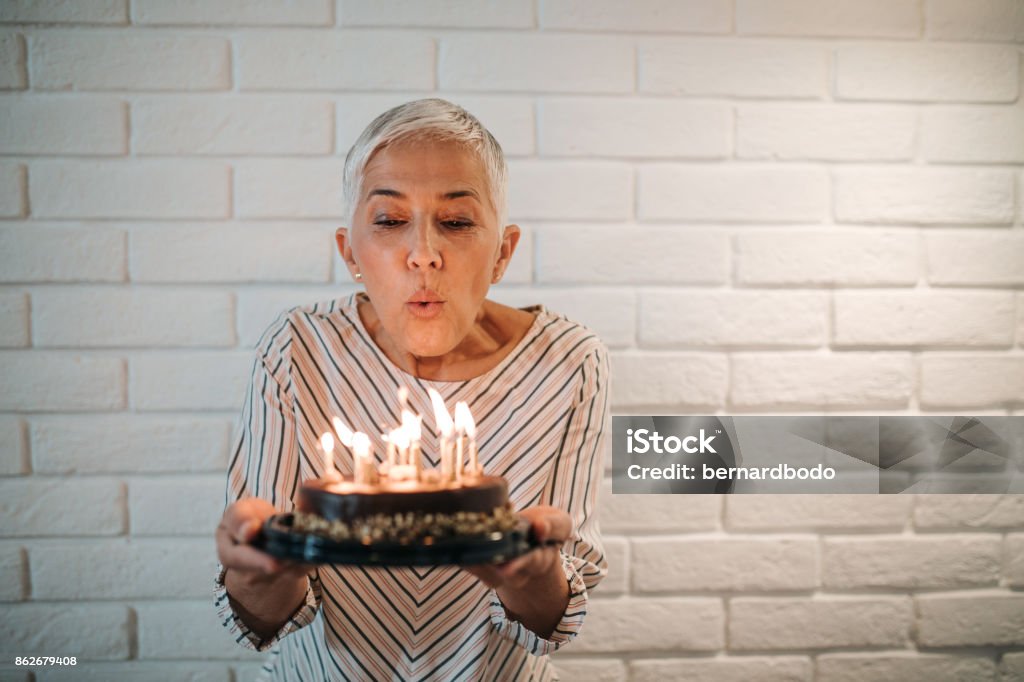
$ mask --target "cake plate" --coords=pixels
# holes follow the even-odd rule
[[[504,562],[544,545],[553,546],[563,544],[553,540],[543,543],[537,541],[528,522],[524,519],[511,531],[466,537],[435,538],[429,543],[378,542],[365,544],[357,540],[336,541],[322,535],[294,531],[294,514],[287,513],[272,516],[265,522],[261,533],[253,543],[255,547],[278,558],[313,564],[345,564],[371,566],[405,566],[466,565]]]

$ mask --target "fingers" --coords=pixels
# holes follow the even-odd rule
[[[561,542],[568,540],[572,534],[572,518],[564,511],[551,506],[541,505],[525,509],[521,512],[522,516],[530,521],[536,539],[541,543],[551,540]]]
[[[259,534],[264,521],[277,512],[268,501],[257,498],[246,498],[230,505],[225,512],[215,534],[219,559],[224,567],[238,571],[268,575],[282,571],[285,567],[285,563],[250,546]]]

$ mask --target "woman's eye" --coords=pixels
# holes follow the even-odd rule
[[[471,228],[473,225],[472,221],[466,220],[456,219],[451,220],[447,220],[442,222],[442,224],[451,229],[459,230]]]
[[[382,219],[384,218],[373,221],[375,225],[383,227],[395,227],[401,224],[402,221],[393,219]]]

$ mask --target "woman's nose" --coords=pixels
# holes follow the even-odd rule
[[[438,248],[438,240],[434,228],[426,221],[418,221],[411,232],[413,241],[410,246],[407,264],[411,269],[425,269],[429,268],[438,269],[442,266],[441,254]]]

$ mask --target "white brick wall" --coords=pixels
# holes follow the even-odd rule
[[[614,411],[639,413],[854,412],[1024,414],[1024,108],[1021,89],[1024,4],[1018,0],[386,0],[84,0],[0,2],[0,637],[5,652],[79,655],[77,670],[22,669],[0,660],[3,680],[221,680],[253,678],[260,661],[233,643],[216,621],[208,597],[214,557],[211,536],[224,504],[224,468],[257,337],[283,308],[346,294],[355,288],[333,250],[333,232],[344,218],[340,183],[344,154],[368,121],[401,101],[437,94],[467,106],[495,133],[511,160],[510,217],[525,230],[513,267],[492,297],[515,306],[541,302],[592,327],[612,350]],[[595,592],[583,638],[554,657],[565,679],[848,682],[1024,679],[1024,495],[615,496],[605,480],[599,510],[612,572]]]

